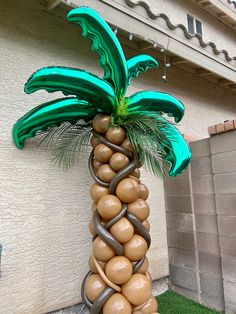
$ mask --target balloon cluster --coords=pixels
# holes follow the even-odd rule
[[[142,313],[149,314],[157,312],[157,301],[152,295],[152,281],[148,270],[148,261],[145,255],[150,244],[149,226],[148,218],[150,210],[146,201],[149,193],[147,187],[141,182],[138,162],[134,158],[132,145],[129,141],[123,128],[119,127],[107,128],[110,124],[110,117],[99,113],[93,120],[93,135],[90,141],[94,149],[91,154],[90,164],[91,173],[95,180],[91,188],[93,218],[89,225],[89,229],[93,237],[93,251],[89,261],[90,272],[86,276],[82,289],[82,294],[85,303],[90,309],[90,313],[98,313],[102,310],[104,314],[117,313],[117,314]],[[106,288],[110,288],[110,293],[107,292]]]

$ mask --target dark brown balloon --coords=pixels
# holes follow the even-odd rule
[[[129,158],[125,155],[121,153],[117,152],[112,155],[109,163],[113,170],[118,171],[119,171],[123,168],[129,164]]]
[[[96,266],[94,263],[92,256],[90,256],[88,264],[89,264],[89,266],[90,270],[94,273],[98,273]],[[104,272],[106,264],[105,262],[97,261]]]
[[[86,280],[85,287],[85,293],[88,298],[91,302],[94,302],[99,295],[107,286],[105,282],[104,282],[99,274],[93,274]]]
[[[141,221],[143,221],[147,219],[149,215],[150,211],[150,209],[147,203],[142,199],[137,199],[137,200],[133,202],[128,204],[128,206],[127,210],[137,218]]]
[[[129,138],[125,138],[121,145],[121,147],[129,151],[129,152],[133,152],[134,150],[132,145],[128,139]]]
[[[103,308],[103,314],[131,314],[132,312],[132,308],[130,304],[127,300],[123,295],[119,293],[116,293],[112,295],[105,304]]]
[[[97,114],[94,118],[92,124],[93,129],[98,133],[103,134],[105,133],[109,126],[111,122],[111,117],[103,114]]]
[[[108,220],[112,219],[114,217],[118,214],[122,207],[122,203],[120,201],[116,196],[112,195],[104,195],[99,201],[97,205],[97,207],[99,214],[103,219]]]
[[[91,188],[90,192],[91,198],[92,198],[94,202],[98,202],[101,197],[105,195],[109,194],[109,189],[107,188],[105,188],[95,183],[91,186]]]
[[[110,183],[114,177],[115,177],[116,173],[110,166],[111,165],[105,164],[101,166],[98,170],[98,176],[101,180],[105,182]]]
[[[105,163],[109,161],[113,153],[114,153],[113,150],[104,144],[103,145],[102,143],[97,145],[94,151],[94,155],[96,159],[97,160],[102,163]]]
[[[94,136],[93,135],[90,139],[90,144],[91,142],[92,147],[95,147],[101,142],[98,140],[99,139]]]
[[[144,274],[145,275],[148,269],[149,265],[149,263],[147,257],[145,257],[144,261],[141,267],[137,272],[137,273]]]
[[[140,193],[139,197],[144,200],[146,200],[148,198],[149,194],[148,188],[142,183],[140,185]]]
[[[125,243],[131,239],[134,233],[134,229],[132,224],[131,224],[127,218],[123,217],[110,228],[110,233],[121,243]]]
[[[134,234],[134,235],[128,242],[124,244],[124,254],[129,260],[133,261],[137,261],[144,257],[147,251],[148,247],[146,242],[144,238],[137,234]]]
[[[150,298],[152,290],[152,286],[150,280],[145,276],[141,274],[134,274],[126,283],[122,285],[122,293],[127,299],[130,303],[137,306],[142,304],[144,303]]]
[[[115,252],[99,237],[97,237],[93,242],[93,253],[96,259],[100,260],[98,261],[106,262],[111,259],[111,258],[115,256]]]
[[[125,132],[123,128],[119,127],[113,127],[108,129],[105,136],[107,140],[108,140],[113,143],[117,145],[119,145],[124,141],[125,137]]]
[[[116,194],[121,201],[125,203],[129,203],[134,201],[138,199],[140,191],[138,182],[135,179],[131,178],[126,178],[119,182],[119,183],[116,189]]]
[[[128,281],[130,278],[132,274],[133,270],[132,264],[126,257],[122,256],[116,256],[106,263],[106,266],[105,271],[108,278],[111,282],[116,284],[119,285],[124,283]]]

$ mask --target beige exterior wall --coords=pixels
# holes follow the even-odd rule
[[[203,40],[206,42],[213,41],[216,45],[218,50],[224,49],[228,51],[230,56],[232,57],[236,56],[235,41],[236,43],[236,32],[231,29],[207,12],[202,8],[196,5],[197,4],[190,0],[147,0],[143,1],[146,2],[155,14],[163,13],[168,16],[172,24],[184,24],[187,28],[187,13],[188,13],[203,22]],[[144,9],[140,7],[139,9],[136,7],[140,14],[147,16],[147,15]],[[132,0],[133,3],[138,3],[138,0]],[[124,0],[119,0],[120,3],[124,3]],[[183,36],[183,33],[180,31],[179,35]],[[189,41],[195,42],[195,39]],[[164,22],[163,26],[166,24]]]
[[[12,125],[21,115],[42,102],[61,97],[60,92],[50,95],[43,91],[28,96],[23,93],[23,84],[34,70],[44,66],[61,65],[83,68],[94,73],[101,74],[102,72],[97,64],[97,56],[90,51],[90,43],[82,38],[80,28],[71,25],[64,20],[45,12],[37,1],[28,0],[0,2],[0,15],[2,22],[0,26],[1,83],[0,103],[0,174],[0,202],[1,206],[0,221],[0,242],[3,246],[0,286],[0,313],[23,314],[41,314],[80,302],[80,287],[83,276],[87,270],[87,260],[91,250],[91,238],[86,226],[91,216],[90,207],[89,188],[91,181],[84,157],[80,166],[65,174],[49,163],[50,152],[46,152],[36,146],[35,140],[29,141],[24,150],[20,151],[13,146],[11,136]],[[144,89],[155,89],[169,92],[186,103],[186,116],[180,127],[183,132],[205,138],[207,126],[234,117],[236,95],[207,81],[173,67],[169,70],[169,82],[165,84],[161,79],[162,68],[148,73],[132,82],[129,93]],[[164,198],[162,182],[144,173],[143,180],[149,187],[151,193],[149,201],[151,208],[152,244],[149,255],[153,279],[165,277],[168,273],[168,263]],[[136,52],[126,49],[127,56]]]

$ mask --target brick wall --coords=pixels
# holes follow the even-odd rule
[[[206,139],[190,143],[193,156],[189,169],[178,178],[165,178],[165,192],[167,216],[168,242],[170,266],[170,284],[172,289],[194,299],[207,306],[221,310],[225,310],[227,314],[236,313],[236,131],[225,132],[222,128],[221,132]]]

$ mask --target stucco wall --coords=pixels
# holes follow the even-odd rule
[[[80,286],[83,276],[87,270],[87,261],[91,248],[90,235],[86,226],[91,216],[89,192],[91,181],[88,171],[85,157],[81,162],[80,166],[66,173],[50,164],[49,160],[50,152],[37,147],[34,140],[28,141],[24,150],[20,151],[13,146],[11,138],[11,129],[13,124],[21,115],[42,102],[61,97],[60,92],[50,95],[43,91],[28,96],[23,93],[23,84],[33,71],[43,66],[60,65],[83,68],[98,74],[103,73],[97,65],[97,56],[90,51],[90,44],[81,37],[79,28],[69,24],[64,20],[43,11],[38,1],[28,0],[0,2],[0,53],[1,57],[0,114],[0,201],[1,205],[0,222],[0,241],[3,245],[3,251],[0,284],[0,313],[22,314],[43,313],[80,302]],[[201,137],[206,136],[206,126],[234,117],[236,96],[210,83],[173,67],[169,72],[170,81],[166,84],[161,81],[162,69],[151,72],[134,81],[129,93],[144,89],[157,89],[169,92],[184,101],[187,111],[185,119],[181,126],[182,131]],[[168,275],[168,264],[165,215],[162,183],[144,172],[143,180],[150,188],[151,223],[153,240],[149,255],[153,280]],[[132,55],[136,52],[126,49],[126,55]]]

